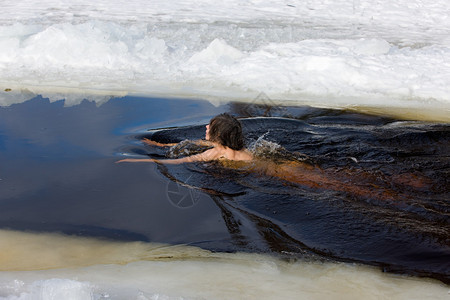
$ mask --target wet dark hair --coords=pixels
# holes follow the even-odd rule
[[[230,148],[234,150],[239,150],[243,149],[244,145],[244,139],[242,131],[241,123],[234,117],[226,113],[224,113],[215,117],[210,121],[209,126],[209,137],[211,142],[216,142],[222,145]]]

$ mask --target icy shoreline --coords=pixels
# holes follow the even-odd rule
[[[236,253],[213,253],[193,247],[161,245],[135,242],[129,243],[109,242],[86,238],[77,238],[54,234],[34,234],[0,230],[0,236],[14,244],[19,240],[27,240],[26,247],[17,247],[16,252],[10,254],[11,265],[33,267],[27,262],[36,254],[33,249],[40,249],[39,255],[48,260],[53,259],[55,263],[62,263],[65,268],[0,272],[0,295],[8,299],[170,299],[267,299],[291,299],[301,297],[311,299],[326,299],[345,295],[346,299],[377,299],[381,298],[400,299],[420,299],[432,297],[443,300],[447,295],[448,290],[445,285],[433,280],[387,274],[371,267],[338,263],[298,262],[287,262],[267,255]],[[79,253],[89,253],[91,257],[105,263],[89,265],[84,264],[76,265]]]
[[[90,4],[87,0],[75,3],[46,1],[35,7],[28,1],[17,3],[11,1],[4,6],[5,14],[0,20],[0,89],[13,91],[30,90],[36,93],[45,93],[49,89],[85,91],[104,94],[133,94],[156,96],[203,98],[213,101],[224,100],[253,101],[261,92],[284,105],[308,105],[337,108],[364,107],[424,110],[448,113],[450,109],[450,20],[448,16],[450,5],[443,1],[425,6],[420,2],[404,1],[394,4],[379,0],[375,6],[366,1],[335,3],[331,0],[303,4],[287,1],[258,1],[215,3],[209,1],[193,4],[188,1],[143,3],[139,1],[124,2],[118,1]],[[2,91],[0,95],[0,106],[16,103]]]

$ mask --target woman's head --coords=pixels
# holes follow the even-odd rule
[[[217,116],[212,119],[207,127],[206,135],[206,139],[211,141],[216,142],[222,145],[230,148],[234,150],[241,150],[244,146],[244,140],[242,132],[242,128],[240,123],[237,119],[232,116],[228,114],[224,113]]]

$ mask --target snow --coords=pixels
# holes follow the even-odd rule
[[[250,101],[262,93],[282,104],[308,104],[316,106],[345,107],[370,105],[381,107],[422,107],[450,112],[450,3],[445,0],[424,3],[420,0],[376,1],[355,0],[351,1],[299,1],[237,0],[217,2],[212,0],[192,1],[85,1],[41,1],[38,5],[31,0],[9,1],[2,2],[3,13],[0,19],[0,89],[16,92],[29,91],[43,94],[57,91],[67,94],[71,91],[101,94],[135,94],[153,96],[178,96],[210,99]],[[20,99],[0,92],[0,105],[9,105]]]

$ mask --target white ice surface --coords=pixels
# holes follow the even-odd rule
[[[89,300],[112,299],[116,300],[175,299],[206,299],[210,300],[227,299],[309,299],[313,300],[334,299],[356,300],[363,299],[421,300],[426,299],[448,299],[449,288],[438,281],[383,273],[379,269],[350,264],[325,262],[289,262],[265,255],[236,253],[214,253],[194,247],[179,245],[168,245],[134,242],[117,242],[54,234],[38,234],[0,230],[0,270],[11,270],[0,272],[0,300]]]
[[[251,101],[262,92],[272,100],[287,104],[311,104],[316,106],[343,107],[353,106],[412,107],[450,111],[450,2],[446,0],[427,2],[418,0],[378,1],[357,0],[351,1],[303,1],[235,0],[218,2],[210,0],[196,1],[105,1],[21,1],[3,1],[0,25],[0,106],[21,101],[2,90],[41,92],[81,92],[181,96],[215,99]]]

